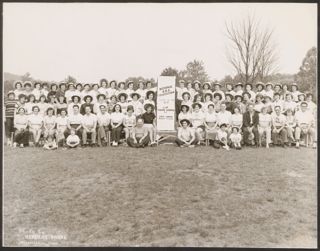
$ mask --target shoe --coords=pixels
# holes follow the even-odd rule
[[[17,147],[17,143],[15,141],[13,144],[14,149],[15,148]]]
[[[24,148],[24,145],[22,144],[20,144],[20,148]]]
[[[299,143],[297,140],[295,148],[296,147],[298,150],[300,148]]]
[[[318,143],[314,142],[312,148],[315,149],[317,148],[317,144]]]

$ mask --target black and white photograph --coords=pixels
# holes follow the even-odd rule
[[[2,77],[2,154],[3,158],[2,179],[2,245],[6,247],[218,247],[259,248],[317,248],[317,195],[317,127],[318,21],[318,3],[256,3],[252,2],[224,3],[156,3],[4,2],[2,6],[2,44],[3,48]]]

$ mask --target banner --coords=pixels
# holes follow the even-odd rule
[[[176,81],[174,76],[160,76],[159,78],[158,76],[157,97],[157,130],[161,132],[162,131],[175,131],[175,81]]]

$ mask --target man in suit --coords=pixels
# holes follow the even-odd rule
[[[245,145],[255,145],[257,147],[258,147],[259,139],[258,127],[257,127],[259,123],[259,117],[258,113],[254,109],[254,105],[255,104],[251,103],[247,105],[247,110],[243,115],[243,137]],[[252,140],[252,134],[254,135],[254,139]],[[255,144],[253,144],[253,140],[254,140]]]

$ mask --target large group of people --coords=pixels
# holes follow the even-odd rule
[[[25,81],[15,81],[13,90],[8,92],[4,103],[5,113],[5,126],[7,145],[15,147],[40,146],[45,149],[72,148],[92,146],[116,146],[120,144],[125,146],[141,148],[149,146],[155,146],[160,137],[157,133],[156,110],[157,89],[153,83],[140,81],[136,84],[132,81],[118,83],[114,80],[109,82],[105,79],[101,79],[99,84],[64,83],[53,84]],[[298,149],[305,140],[316,147],[316,132],[317,106],[313,100],[313,94],[300,92],[297,84],[293,83],[289,85],[269,82],[265,83],[259,82],[255,84],[227,83],[223,86],[218,82],[186,81],[180,78],[176,85],[176,113],[177,127],[176,144],[181,147],[194,147],[200,145],[207,145],[228,150],[231,148],[240,149],[244,146],[263,147],[278,146],[287,147],[293,145]]]

